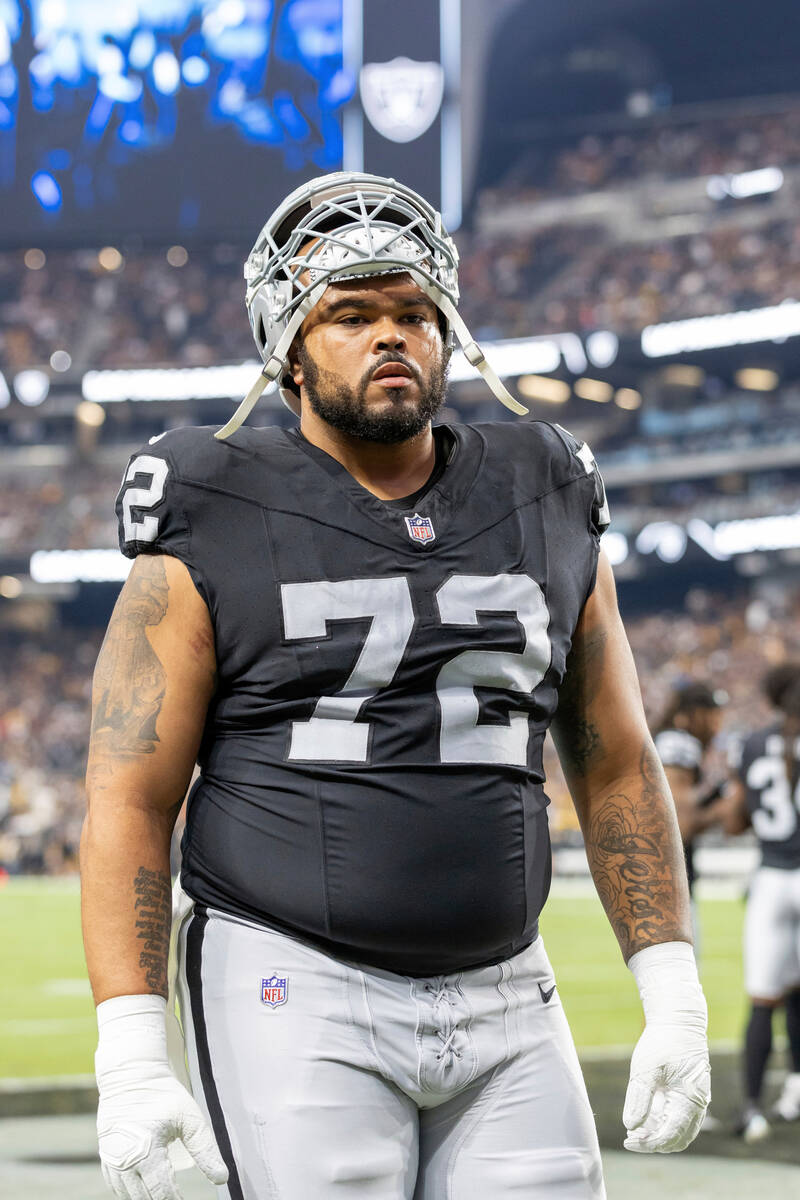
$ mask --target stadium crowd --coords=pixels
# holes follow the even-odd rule
[[[727,225],[685,236],[618,245],[590,225],[555,225],[526,235],[461,234],[463,314],[477,337],[502,337],[608,328],[623,336],[638,333],[646,324],[776,304],[800,295],[800,225],[784,218],[755,229]],[[194,248],[184,268],[171,267],[163,250],[135,250],[112,272],[99,266],[96,252],[49,252],[41,269],[19,271],[19,253],[0,252],[0,370],[10,378],[27,367],[47,367],[55,350],[67,351],[73,370],[151,365],[202,366],[253,358],[254,349],[249,329],[242,316],[244,286],[239,273],[247,248],[223,246],[224,262],[212,248]]]
[[[87,636],[66,629],[50,637],[4,637],[0,646],[5,670],[0,675],[0,868],[12,873],[63,873],[77,870],[77,852],[85,805],[83,786],[87,742],[92,669],[100,644],[100,636]]]
[[[679,118],[656,116],[651,120],[629,121],[627,129],[583,135],[567,146],[547,140],[529,140],[525,151],[485,197],[485,204],[492,204],[507,190],[528,191],[533,200],[553,196],[570,196],[626,184],[651,180],[691,178],[756,170],[768,164],[784,168],[800,163],[800,104],[789,98],[767,111],[757,112],[747,105],[740,112]]]
[[[464,318],[476,334],[483,337],[608,328],[624,336],[654,322],[773,304],[800,294],[800,227],[790,212],[753,218],[753,204],[744,204],[742,221],[722,203],[718,216],[706,214],[694,232],[681,234],[672,229],[638,241],[624,230],[613,236],[598,224],[561,220],[529,232],[485,232],[480,214],[523,202],[531,205],[658,178],[733,173],[770,165],[787,169],[800,166],[800,105],[783,112],[666,124],[657,120],[626,132],[582,137],[567,147],[540,143],[520,159],[500,187],[484,193],[473,228],[459,233]],[[0,251],[0,370],[10,376],[30,366],[46,367],[55,349],[69,354],[73,369],[151,365],[200,365],[237,361],[254,355],[251,337],[242,316],[242,263],[249,247],[245,243],[155,249],[138,243],[96,249]]]

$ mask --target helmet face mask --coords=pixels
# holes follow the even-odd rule
[[[443,226],[439,214],[412,191],[387,179],[365,175],[341,173],[305,184],[291,195],[264,226],[245,265],[246,303],[255,341],[264,362],[269,363],[294,314],[321,286],[347,279],[408,272],[438,306],[437,296],[446,294],[454,306],[458,302],[457,249]],[[285,354],[280,385],[284,401],[295,411],[299,411],[299,399],[285,375]],[[450,337],[450,325],[445,316],[445,337]]]
[[[339,172],[308,181],[289,195],[264,225],[245,264],[246,305],[255,341],[264,364],[261,376],[230,421],[215,436],[225,439],[242,423],[269,380],[277,380],[284,403],[298,415],[301,403],[286,368],[290,347],[306,316],[320,299],[328,285],[342,280],[407,272],[439,310],[444,342],[451,347],[456,334],[470,362],[482,373],[499,399],[514,411],[524,413],[528,410],[512,398],[490,367],[458,314],[458,252],[437,211],[413,190],[391,179],[359,173]]]

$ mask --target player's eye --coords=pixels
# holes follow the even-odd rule
[[[359,314],[351,314],[343,316],[339,319],[339,323],[345,325],[354,326],[362,324],[365,322],[366,318]]]

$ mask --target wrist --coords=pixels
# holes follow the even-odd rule
[[[98,1041],[95,1062],[98,1078],[121,1068],[145,1065],[151,1071],[161,1065],[167,1067],[166,1017],[166,1000],[160,995],[143,994],[114,997],[97,1005]]]
[[[705,1029],[707,1022],[707,1006],[698,975],[693,947],[687,942],[674,941],[656,944],[645,948],[632,956],[628,965],[636,981],[647,1022],[653,1021],[696,1025]]]

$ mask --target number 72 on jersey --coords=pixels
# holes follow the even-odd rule
[[[482,725],[475,687],[500,689],[529,695],[542,680],[550,665],[549,615],[541,587],[526,574],[458,575],[449,577],[434,593],[441,625],[479,626],[482,613],[513,613],[521,626],[525,646],[520,653],[503,650],[465,650],[444,663],[437,674],[436,693],[441,713],[440,756],[443,763],[527,765],[528,715],[509,704],[508,725]],[[364,706],[394,679],[413,631],[415,620],[408,582],[405,577],[291,583],[280,586],[285,638],[291,640],[327,638],[329,621],[372,618],[353,672],[336,694],[320,697],[309,720],[293,722],[289,759],[308,761],[367,762],[370,736],[370,723],[356,720]]]

